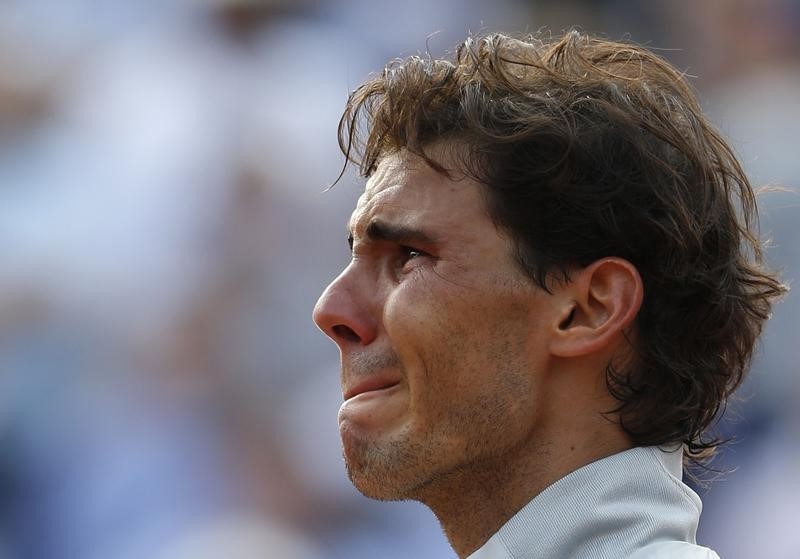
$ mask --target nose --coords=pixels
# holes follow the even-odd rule
[[[313,313],[313,319],[317,326],[343,350],[348,346],[357,345],[367,346],[376,338],[378,328],[366,296],[371,291],[364,287],[360,288],[356,285],[352,276],[352,271],[349,266],[345,271],[328,286],[322,294],[316,304]]]

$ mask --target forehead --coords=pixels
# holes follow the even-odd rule
[[[435,171],[422,158],[404,151],[384,156],[367,183],[364,192],[359,199],[350,221],[350,230],[357,235],[375,218],[386,219],[406,225],[414,225],[424,221],[426,225],[436,225],[445,228],[490,222],[485,210],[482,185],[458,172],[451,178]]]

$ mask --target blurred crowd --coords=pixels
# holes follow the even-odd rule
[[[416,503],[374,503],[360,496],[347,482],[339,448],[336,412],[341,401],[336,348],[316,330],[309,316],[318,294],[349,258],[344,224],[362,183],[351,170],[328,192],[343,166],[335,131],[348,92],[392,57],[429,52],[439,56],[471,32],[561,30],[571,26],[649,45],[688,73],[711,117],[732,141],[755,185],[773,187],[761,196],[763,236],[772,240],[767,259],[790,281],[800,273],[800,158],[796,155],[800,125],[800,5],[792,0],[606,1],[352,0],[68,0],[10,0],[0,3],[0,521],[0,559],[248,559],[441,558],[454,556],[430,512]],[[718,430],[735,439],[714,465],[727,473],[699,490],[706,504],[698,540],[728,559],[798,557],[800,517],[800,339],[798,294],[791,294],[774,312],[749,379]]]

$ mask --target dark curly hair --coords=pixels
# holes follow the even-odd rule
[[[513,38],[499,34],[467,39],[449,60],[415,57],[394,61],[351,94],[339,126],[339,143],[346,157],[368,177],[384,155],[404,148],[418,155],[441,174],[450,172],[430,155],[433,144],[453,145],[458,168],[485,185],[487,207],[494,222],[512,235],[518,263],[544,290],[551,279],[569,280],[568,270],[613,255],[635,264],[644,282],[644,301],[636,321],[636,366],[624,371],[607,367],[606,384],[619,404],[612,412],[636,445],[661,445],[681,441],[695,462],[711,455],[720,442],[705,433],[743,377],[773,300],[786,289],[762,264],[754,191],[730,147],[705,117],[684,75],[660,57],[639,46],[594,38],[572,31],[557,39]]]

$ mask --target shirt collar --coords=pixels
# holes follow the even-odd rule
[[[669,448],[637,447],[590,463],[560,479],[547,488],[524,507],[468,559],[516,559],[526,557],[587,556],[608,556],[601,549],[615,549],[617,556],[624,556],[623,549],[635,550],[644,543],[661,539],[694,542],[701,506],[700,498],[681,481],[683,452],[679,446]]]

